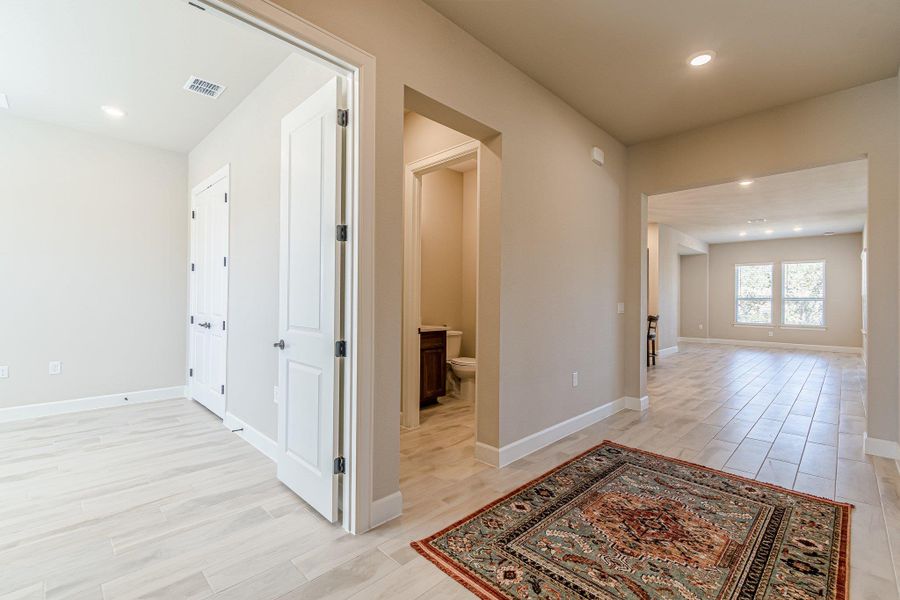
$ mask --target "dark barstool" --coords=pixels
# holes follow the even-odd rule
[[[659,315],[648,315],[647,348],[647,366],[651,366],[651,359],[654,366],[656,365],[657,349],[657,324],[659,319]]]

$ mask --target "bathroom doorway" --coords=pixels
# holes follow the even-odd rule
[[[478,184],[479,142],[414,113],[407,113],[409,140],[407,156],[422,156],[406,162],[404,279],[403,378],[401,425],[409,430],[419,427],[424,419],[436,416],[453,403],[456,414],[461,411],[473,415],[471,427],[474,439],[477,363]]]

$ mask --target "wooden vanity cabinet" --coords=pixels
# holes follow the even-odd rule
[[[447,366],[446,347],[446,331],[428,331],[420,333],[420,405],[432,403],[439,397],[446,395],[446,370]]]

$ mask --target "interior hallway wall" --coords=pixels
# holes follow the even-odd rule
[[[628,303],[639,307],[643,293],[641,280],[637,276],[644,267],[642,235],[647,195],[842,162],[867,156],[869,168],[868,183],[868,320],[872,325],[868,333],[868,437],[885,441],[900,453],[900,404],[898,400],[898,355],[900,351],[898,332],[898,197],[898,80],[893,78],[806,100],[630,147],[628,157],[628,209],[629,237],[626,260],[629,267]],[[633,396],[646,390],[640,328],[645,315],[635,315],[629,322],[627,345],[628,392]]]
[[[709,315],[708,311],[709,289],[708,281],[709,255],[705,254],[695,254],[680,256],[680,337],[695,338],[708,338],[709,324]]]
[[[230,163],[230,236],[228,320],[229,326],[228,353],[227,411],[271,439],[276,439],[277,407],[273,400],[277,376],[277,350],[272,348],[273,341],[279,338],[278,322],[281,129],[281,119],[335,75],[332,70],[298,55],[291,55],[271,73],[205,138],[189,153],[189,180],[192,187],[225,165]]]
[[[9,378],[0,379],[0,408],[185,385],[185,366],[188,242],[187,160],[185,156],[34,120],[0,115],[0,268],[3,290],[0,294],[0,363],[9,367]],[[48,362],[58,360],[63,364],[60,375],[48,375]]]

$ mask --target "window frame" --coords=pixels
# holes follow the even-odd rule
[[[733,307],[734,325],[741,327],[771,327],[775,326],[774,313],[775,278],[774,261],[768,262],[744,263],[735,263],[733,280],[734,290],[734,298]],[[768,266],[771,270],[772,285],[769,297],[740,297],[739,269],[742,267],[751,267],[754,266]],[[739,302],[742,300],[768,300],[770,303],[770,317],[768,322],[741,322],[739,319]]]
[[[823,330],[827,328],[827,263],[826,259],[807,259],[803,260],[787,260],[781,261],[781,284],[780,288],[781,304],[780,326],[783,328],[795,328],[800,329]],[[788,265],[803,264],[808,264],[812,263],[822,263],[822,297],[795,297],[787,298],[785,293],[786,279],[786,269]],[[789,324],[785,322],[785,301],[822,301],[822,323],[817,325],[793,324]]]

